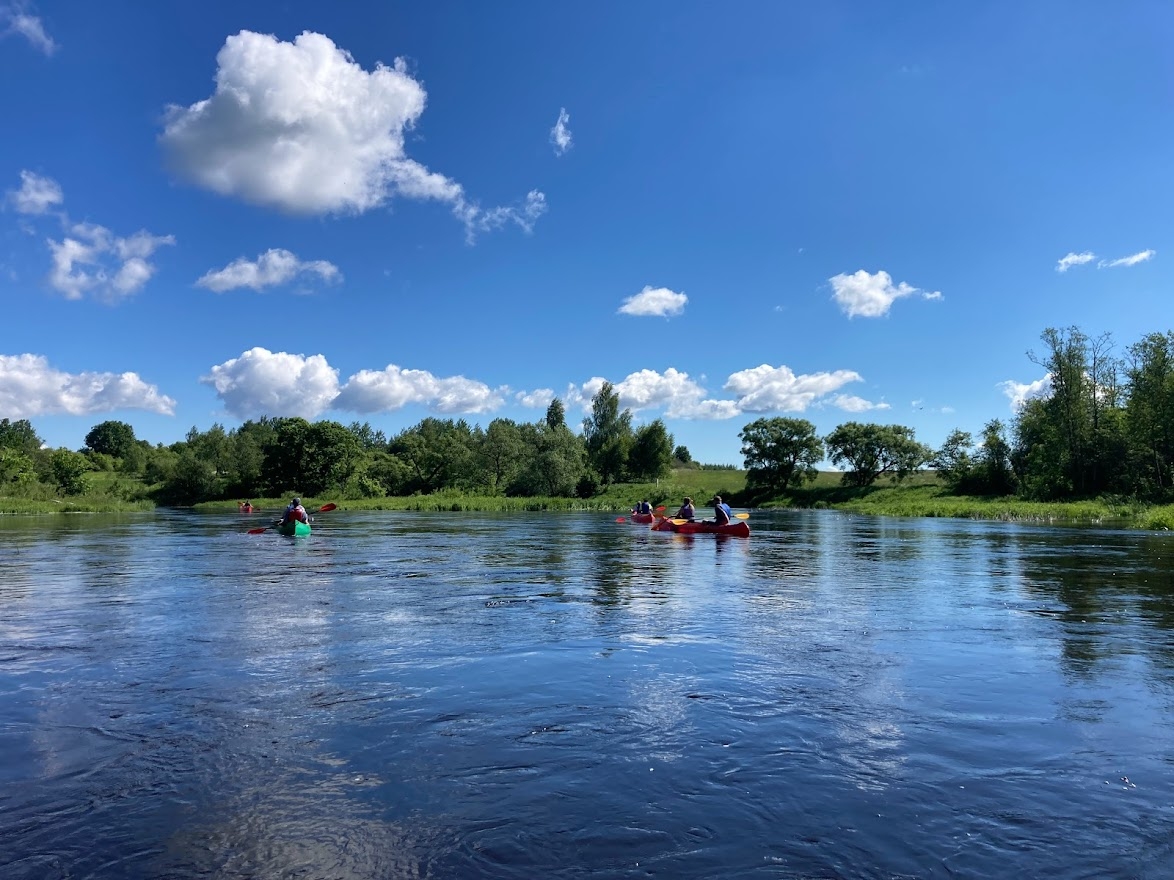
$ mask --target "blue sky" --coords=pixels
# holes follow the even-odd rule
[[[602,380],[612,381],[639,423],[660,417],[700,461],[740,463],[738,431],[759,416],[803,416],[825,433],[848,419],[911,425],[926,444],[1013,414],[1013,397],[1044,377],[1026,355],[1049,325],[1112,333],[1120,353],[1144,333],[1170,329],[1166,212],[1172,188],[1169,34],[1174,8],[1159,2],[825,3],[453,4],[260,2],[187,4],[0,2],[0,194],[0,417],[28,418],[48,444],[80,447],[88,429],[105,418],[128,421],[149,442],[175,442],[189,430],[266,415],[368,421],[390,435],[430,414],[486,424],[498,416],[533,422],[557,394],[575,425]]]

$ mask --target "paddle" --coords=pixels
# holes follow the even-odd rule
[[[281,523],[277,522],[272,525],[248,530],[247,534],[252,535],[261,534],[277,526]],[[337,504],[333,503],[327,503],[312,513],[324,513],[337,509]]]
[[[747,520],[749,517],[749,513],[735,513],[732,518],[743,520]],[[684,524],[692,521],[688,520],[677,518],[671,518],[671,522],[678,525]]]

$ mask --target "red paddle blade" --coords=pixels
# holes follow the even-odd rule
[[[656,512],[660,512],[665,510],[667,508],[663,505],[659,506],[658,505],[655,509]]]
[[[615,521],[617,523],[622,523],[626,522],[626,518],[624,517],[617,517]]]
[[[252,535],[261,534],[269,530],[270,527],[262,527],[248,530],[247,534]]]
[[[333,503],[328,503],[319,508],[317,512],[322,513],[331,511],[337,509],[337,504]]]

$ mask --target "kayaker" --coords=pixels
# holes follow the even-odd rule
[[[651,515],[652,511],[652,505],[646,500],[642,500],[637,506],[634,512],[644,515]]]
[[[692,498],[686,496],[681,507],[674,518],[684,519],[692,521],[696,518],[696,513]]]
[[[720,495],[714,495],[714,522],[718,525],[728,525],[732,517],[732,512],[728,505],[723,502]]]
[[[308,524],[309,520],[308,514],[302,505],[299,497],[294,497],[285,510],[279,524],[284,524],[292,520],[296,520]]]

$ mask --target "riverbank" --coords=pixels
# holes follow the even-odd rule
[[[1093,499],[1065,502],[1033,502],[1012,497],[996,498],[951,495],[932,472],[923,472],[898,485],[890,482],[862,488],[842,486],[839,473],[822,472],[814,483],[773,498],[754,496],[745,489],[745,471],[678,469],[667,478],[656,482],[614,484],[588,499],[573,497],[511,497],[451,492],[428,495],[351,499],[338,497],[304,498],[305,507],[312,512],[330,501],[345,510],[465,512],[589,511],[625,514],[641,499],[674,512],[685,496],[692,497],[701,511],[715,494],[720,494],[738,509],[831,509],[870,515],[897,517],[940,517],[1117,526],[1153,530],[1174,529],[1174,505],[1153,505],[1126,499]],[[72,498],[42,499],[0,497],[0,514],[116,513],[152,510],[154,503],[142,497],[128,500],[103,493]],[[254,515],[278,515],[289,498],[253,498]],[[204,512],[237,512],[237,499],[201,502],[193,509]]]
[[[941,517],[1051,523],[1066,523],[1096,525],[1108,524],[1125,527],[1158,530],[1174,528],[1174,505],[1152,505],[1129,499],[1087,499],[1063,502],[1039,502],[1010,497],[981,497],[952,495],[935,479],[923,480],[920,484],[880,486],[861,488],[828,485],[805,488],[760,504],[763,509],[783,508],[832,509],[870,515],[897,517]]]

